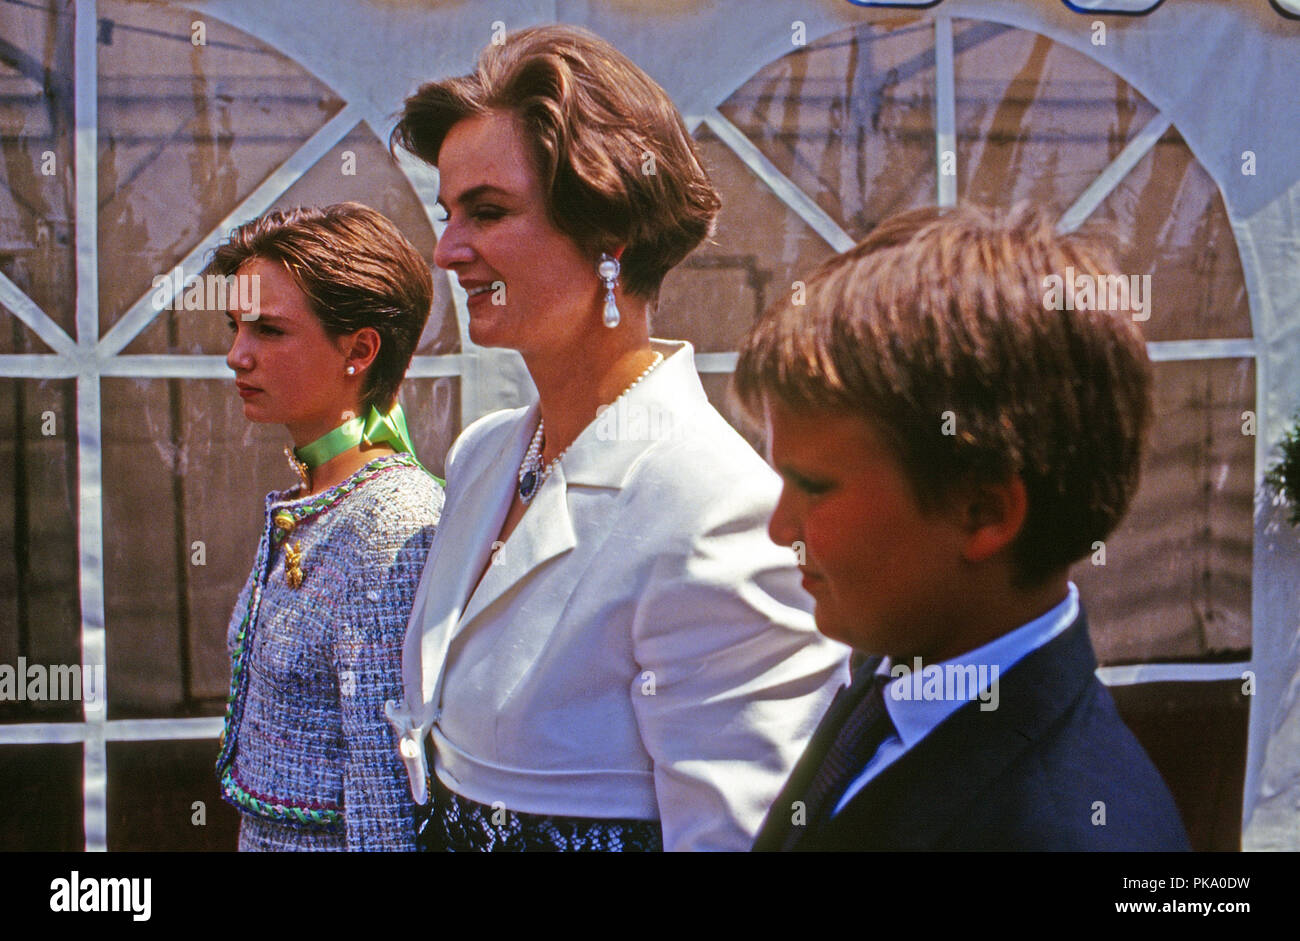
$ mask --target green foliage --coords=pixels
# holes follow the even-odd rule
[[[1272,465],[1265,474],[1266,483],[1286,500],[1290,510],[1289,521],[1292,526],[1300,526],[1300,412],[1293,417],[1291,426],[1286,430],[1280,443],[1281,459]]]

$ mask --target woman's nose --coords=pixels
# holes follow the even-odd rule
[[[465,264],[473,260],[474,254],[459,223],[455,221],[448,221],[437,241],[434,254],[434,262],[437,267],[450,270],[456,266]]]

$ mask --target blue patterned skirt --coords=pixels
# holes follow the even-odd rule
[[[417,839],[419,848],[427,852],[544,852],[567,851],[605,852],[662,852],[662,829],[658,820],[608,819],[540,815],[511,811],[499,805],[494,807],[471,801],[449,790],[434,774],[430,783],[431,804],[429,815],[421,826]]]

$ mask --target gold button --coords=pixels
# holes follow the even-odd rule
[[[273,520],[275,526],[285,534],[292,532],[296,525],[296,521],[288,510],[282,510],[274,513]]]

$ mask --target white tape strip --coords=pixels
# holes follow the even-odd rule
[[[1153,341],[1147,343],[1147,351],[1150,359],[1154,362],[1241,358],[1254,358],[1256,354],[1256,347],[1254,339],[1219,339],[1168,341]]]
[[[1184,663],[1140,664],[1120,666],[1099,667],[1096,672],[1099,678],[1108,686],[1119,686],[1163,682],[1207,682],[1243,679],[1243,674],[1251,668],[1250,662],[1231,663]]]
[[[97,13],[95,0],[77,0],[74,30],[74,115],[75,137],[76,274],[77,282],[76,317],[78,346],[89,354],[98,340],[99,327],[97,249],[98,217],[97,180]],[[105,665],[102,506],[101,413],[99,377],[92,370],[80,376],[77,383],[77,411],[80,518],[79,536],[82,664]],[[94,708],[82,703],[86,724],[83,757],[84,830],[86,851],[106,850],[106,751],[103,736],[107,708],[106,683]]]
[[[935,19],[935,43],[936,65],[935,77],[936,97],[935,123],[936,137],[937,202],[940,207],[953,207],[957,202],[954,53],[952,25],[951,17],[938,14]],[[951,155],[952,173],[946,173],[946,154]]]

